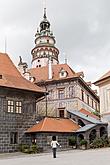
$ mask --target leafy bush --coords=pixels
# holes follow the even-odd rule
[[[38,152],[38,148],[36,144],[32,144],[30,147],[30,153],[37,153]]]
[[[29,150],[30,146],[27,144],[21,144],[19,145],[19,149],[21,152],[25,152]]]
[[[70,136],[72,137],[69,137],[68,141],[69,139],[69,145],[71,146],[75,146],[76,144],[76,137],[74,136]]]
[[[87,145],[87,140],[83,139],[80,141],[80,146],[85,145]]]
[[[90,145],[91,148],[99,148],[103,147],[103,140],[101,138],[97,138],[95,139],[94,139],[92,143]]]
[[[100,118],[100,113],[97,111],[96,111],[92,112],[92,113]]]
[[[90,145],[91,148],[100,148],[109,146],[109,142],[107,137],[103,136],[104,137],[94,139],[92,143]]]
[[[30,153],[28,154],[32,153],[36,153],[38,150],[38,149],[37,145],[33,144],[29,146],[28,144],[20,144],[19,146],[19,150],[24,153]]]

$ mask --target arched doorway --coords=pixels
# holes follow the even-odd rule
[[[79,134],[78,137],[78,142],[80,142],[83,138],[84,140],[84,135],[83,134]]]
[[[101,127],[100,130],[100,137],[106,136],[107,135],[106,128],[105,127]]]
[[[93,143],[93,141],[96,137],[96,130],[94,129],[90,132],[89,137],[90,144],[92,141]]]

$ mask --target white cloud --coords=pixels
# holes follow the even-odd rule
[[[62,63],[64,61],[65,55],[62,53],[65,52],[68,58],[68,62],[74,70],[79,71],[84,71],[87,79],[92,81],[96,80],[103,74],[110,69],[109,63],[110,59],[110,18],[109,20],[110,12],[109,8],[110,6],[110,0],[69,0],[65,0],[61,1],[57,0],[56,1],[52,0],[47,0],[47,15],[50,22],[52,26],[52,29],[55,35],[57,43],[58,48],[60,49],[60,53],[59,57]],[[31,60],[31,50],[34,46],[34,36],[37,28],[43,16],[43,2],[40,0],[0,0],[0,51],[4,51],[4,44],[5,36],[7,36],[7,51],[10,55],[12,59],[15,62],[16,66],[20,55],[22,56],[24,61],[27,61],[30,66]]]

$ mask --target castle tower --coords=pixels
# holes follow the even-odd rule
[[[50,29],[50,23],[47,19],[46,12],[46,8],[44,8],[44,12],[43,21],[41,21],[41,22],[38,29],[37,28],[37,33],[35,35],[35,46],[32,50],[31,52],[32,56],[32,68],[47,66],[49,62],[50,57],[52,61],[52,65],[53,63],[54,65],[59,63],[58,59],[59,51],[55,46],[56,40],[55,42],[55,37],[53,35],[52,31]]]

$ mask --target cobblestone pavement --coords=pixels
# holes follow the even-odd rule
[[[57,152],[57,158],[52,158],[52,153],[35,154],[29,155],[19,153],[9,154],[0,154],[0,165],[71,165],[69,164],[74,165],[110,165],[110,148],[105,148],[105,149],[87,150],[75,150],[67,151]]]

